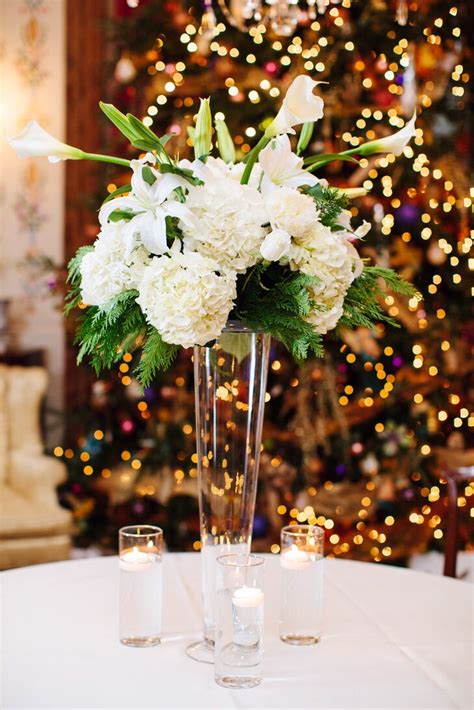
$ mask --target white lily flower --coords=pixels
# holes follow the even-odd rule
[[[129,242],[133,241],[134,235],[138,233],[143,244],[151,253],[160,255],[168,251],[166,227],[166,216],[177,217],[190,226],[194,224],[193,216],[188,208],[182,203],[169,198],[178,187],[186,188],[188,184],[184,179],[174,174],[168,173],[163,175],[150,167],[156,179],[152,185],[148,184],[142,177],[143,161],[132,161],[133,175],[131,181],[132,191],[128,196],[118,197],[104,204],[99,212],[99,220],[102,225],[106,224],[111,213],[117,210],[128,210],[134,213],[133,217],[129,220],[124,228],[124,232]]]
[[[413,116],[405,125],[402,129],[391,135],[384,138],[374,140],[360,146],[357,152],[362,155],[368,155],[376,153],[391,153],[396,156],[400,156],[405,148],[416,133],[415,125],[416,117],[416,109]]]
[[[84,158],[84,151],[64,143],[55,138],[45,130],[35,121],[31,121],[19,135],[8,139],[9,143],[15,150],[20,157],[48,157],[50,162],[58,162],[61,160],[71,159],[75,160]]]
[[[313,94],[313,88],[322,82],[315,81],[308,76],[304,75],[299,75],[294,80],[288,89],[282,105],[277,115],[266,131],[267,138],[284,133],[295,133],[292,127],[304,123],[313,122],[322,118],[324,103],[322,98]]]
[[[262,192],[266,192],[276,186],[285,186],[296,188],[305,185],[311,186],[315,185],[319,182],[318,178],[307,171],[303,169],[303,158],[298,157],[291,149],[290,138],[286,135],[280,135],[271,141],[266,148],[261,151],[259,155],[259,164],[263,171]]]
[[[291,238],[288,232],[282,229],[277,228],[270,232],[265,238],[261,246],[260,251],[263,258],[269,261],[277,261],[287,254],[291,245]]]

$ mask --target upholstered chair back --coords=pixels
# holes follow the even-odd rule
[[[8,466],[8,450],[9,446],[8,427],[7,396],[7,368],[0,364],[0,487],[5,481],[7,476]]]
[[[6,374],[6,396],[8,423],[8,450],[20,450],[36,455],[41,455],[44,450],[40,421],[41,404],[47,387],[47,375],[46,370],[40,367],[22,367],[13,366],[5,368]]]

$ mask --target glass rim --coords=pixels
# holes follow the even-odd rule
[[[216,561],[223,566],[234,567],[244,567],[248,568],[260,566],[265,563],[265,559],[262,557],[251,553],[247,554],[243,553],[230,553],[217,557]],[[235,561],[239,558],[244,558],[248,563],[239,563]]]
[[[281,536],[286,535],[290,535],[296,537],[307,537],[308,535],[312,535],[319,538],[324,537],[325,530],[320,526],[305,524],[294,524],[292,525],[284,526],[281,530]]]
[[[234,319],[229,319],[222,330],[223,333],[235,332],[238,333],[244,332],[249,333],[262,333],[266,332],[262,329],[250,327],[245,321]]]
[[[119,536],[126,537],[136,538],[149,537],[154,535],[163,536],[163,530],[156,526],[145,524],[147,525],[131,525],[123,527],[119,529]]]

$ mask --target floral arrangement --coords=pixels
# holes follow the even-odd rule
[[[120,360],[124,350],[142,349],[137,375],[146,386],[158,368],[168,367],[180,346],[204,345],[218,338],[229,319],[244,321],[249,327],[266,331],[286,345],[296,358],[304,359],[310,351],[321,356],[323,335],[337,327],[372,326],[377,320],[391,321],[380,306],[384,280],[393,290],[413,296],[414,288],[390,270],[364,264],[353,244],[371,229],[367,221],[354,229],[348,201],[366,191],[333,189],[314,172],[335,159],[357,162],[355,157],[384,152],[400,155],[414,133],[415,115],[399,132],[340,153],[301,157],[311,140],[314,125],[323,115],[323,99],[314,93],[317,82],[302,74],[292,82],[277,115],[269,124],[256,146],[240,162],[236,162],[234,143],[224,121],[216,118],[213,131],[210,99],[202,99],[195,126],[189,129],[193,142],[195,161],[173,158],[165,149],[170,136],[159,137],[132,114],[125,115],[110,104],[100,104],[104,113],[142,155],[131,161],[104,155],[90,154],[56,140],[33,121],[11,144],[21,156],[48,156],[51,161],[66,159],[92,159],[124,165],[132,169],[131,181],[108,196],[99,211],[100,232],[94,245],[81,247],[69,266],[68,311],[78,306],[82,309],[77,335],[80,360],[88,355],[97,371]],[[288,134],[295,134],[294,126],[301,126],[295,153]],[[221,157],[211,156],[214,140]]]

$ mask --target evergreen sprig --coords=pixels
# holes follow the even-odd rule
[[[332,228],[338,228],[337,220],[342,210],[347,209],[350,201],[345,194],[336,189],[330,188],[324,188],[319,185],[315,185],[306,191],[313,199],[319,212],[319,219],[323,225]]]
[[[142,312],[135,300],[139,292],[131,290],[120,294],[112,299],[105,305],[100,307],[94,306],[87,307],[81,317],[74,342],[80,346],[77,358],[79,364],[87,356],[98,375],[105,368],[109,368],[121,359],[123,353],[140,340],[146,330],[146,323]]]
[[[237,317],[243,319],[250,327],[263,330],[282,342],[297,360],[305,359],[311,350],[317,356],[323,356],[322,338],[305,319],[314,307],[308,288],[317,279],[274,264],[263,263],[256,266],[241,287],[236,312]]]
[[[157,330],[153,327],[149,327],[146,334],[146,339],[142,349],[141,357],[135,373],[143,387],[149,386],[152,382],[158,370],[164,370],[168,369],[176,357],[179,347],[164,342]]]
[[[415,287],[410,283],[406,281],[391,269],[375,266],[365,266],[361,275],[352,283],[345,297],[343,315],[339,322],[339,326],[355,327],[360,326],[371,328],[378,322],[385,322],[398,328],[400,324],[386,313],[381,304],[382,300],[386,294],[386,288],[383,287],[383,283],[394,292],[411,297],[419,295]]]
[[[74,309],[78,307],[81,301],[81,280],[80,265],[85,254],[93,250],[93,246],[88,245],[80,247],[68,263],[68,271],[67,282],[70,287],[68,292],[65,297],[64,315],[68,316]]]

